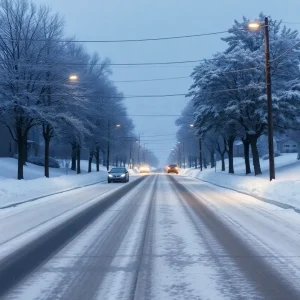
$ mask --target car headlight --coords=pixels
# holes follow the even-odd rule
[[[126,175],[127,174],[122,174],[121,176],[123,179]]]
[[[108,174],[108,177],[114,177],[110,174]]]

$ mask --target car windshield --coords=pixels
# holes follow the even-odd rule
[[[170,168],[176,168],[178,166],[176,165],[169,165]]]
[[[113,173],[125,173],[126,171],[126,169],[124,168],[112,168],[110,172]]]

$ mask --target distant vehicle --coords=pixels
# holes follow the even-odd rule
[[[140,173],[150,173],[151,171],[150,167],[147,165],[141,165],[139,169]]]
[[[112,168],[108,173],[108,183],[115,182],[129,182],[129,173],[127,169],[122,167],[114,167],[116,168]]]
[[[178,174],[179,170],[177,165],[173,164],[171,166],[170,164],[167,168],[167,173],[169,174],[170,173],[174,173]]]

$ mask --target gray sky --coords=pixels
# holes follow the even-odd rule
[[[233,23],[234,19],[241,20],[243,15],[255,19],[261,11],[275,19],[280,19],[291,22],[299,22],[300,0],[253,0],[249,1],[235,0],[213,0],[209,1],[189,0],[93,0],[34,0],[35,3],[42,3],[50,5],[55,12],[59,12],[66,20],[66,34],[73,35],[79,40],[120,39],[133,39],[196,34],[227,30]],[[86,44],[87,49],[92,52],[96,51],[103,57],[110,57],[114,63],[165,62],[169,61],[194,60],[211,57],[213,53],[223,50],[225,45],[220,39],[221,35],[210,36],[188,39],[140,43],[116,44]],[[141,134],[141,139],[148,143],[147,147],[153,150],[160,159],[164,163],[175,141],[176,127],[174,123],[176,117],[133,117],[136,127],[136,133]],[[170,77],[189,76],[192,71],[194,64],[177,66],[150,66],[128,67],[113,67],[113,80],[117,81],[122,80],[148,79]],[[179,115],[188,100],[182,97],[156,99],[152,98],[126,99],[129,115],[150,114],[168,114]],[[180,80],[134,83],[117,83],[118,87],[126,95],[164,94],[186,93],[192,82],[190,78]],[[300,29],[300,24],[290,24],[291,28]],[[170,134],[170,136],[160,137],[142,137],[146,136],[165,135]]]

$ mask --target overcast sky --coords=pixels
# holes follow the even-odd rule
[[[98,0],[34,0],[35,3],[48,4],[55,12],[59,12],[65,18],[66,26],[66,34],[71,36],[75,35],[77,39],[86,40],[138,39],[206,33],[226,30],[231,27],[235,19],[240,20],[243,15],[252,19],[256,19],[261,11],[275,19],[281,19],[288,22],[300,22],[300,0],[252,0],[248,1],[238,0],[212,0],[208,1],[192,0]],[[96,51],[103,57],[110,57],[113,63],[165,62],[170,61],[193,60],[210,58],[213,53],[223,50],[225,46],[220,39],[222,35],[217,35],[188,39],[140,43],[86,44],[87,49],[92,53]],[[179,96],[172,98],[150,98],[127,99],[128,112],[132,117],[136,126],[136,133],[141,135],[142,141],[148,143],[147,147],[153,150],[160,159],[163,164],[176,140],[176,127],[174,123],[176,117],[139,117],[134,115],[153,114],[164,114],[179,115],[188,100],[184,97]],[[128,80],[189,76],[192,71],[194,64],[163,66],[113,67],[113,80],[117,81]],[[118,88],[126,95],[137,95],[187,93],[192,81],[188,78],[179,80],[133,83],[117,83]],[[291,28],[300,29],[300,24],[290,24]],[[163,137],[154,135],[167,135]]]

